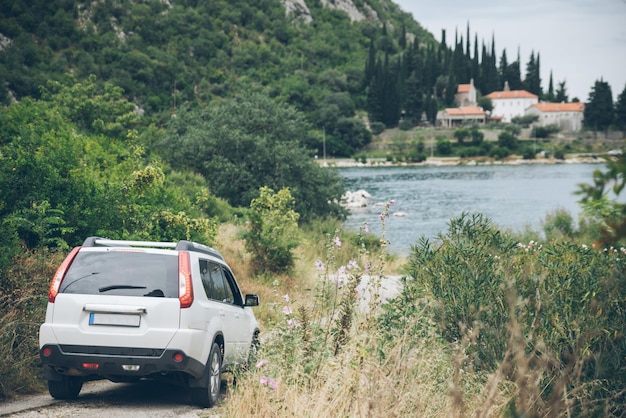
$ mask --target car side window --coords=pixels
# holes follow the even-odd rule
[[[227,292],[224,281],[221,266],[218,264],[213,263],[209,263],[209,270],[214,291],[212,298],[219,301],[224,301],[227,297]]]
[[[207,298],[214,299],[214,295],[215,293],[213,284],[209,270],[209,264],[207,260],[199,260],[199,264],[202,282]]]
[[[207,260],[200,260],[199,263],[202,283],[206,294],[209,299],[233,304],[237,303],[241,304],[240,300],[241,298],[236,290],[236,286],[233,287],[233,281],[232,277],[220,264],[211,262]]]
[[[232,297],[232,303],[239,305],[243,305],[243,302],[242,298],[241,293],[232,274],[228,268],[223,268],[224,277],[230,289]]]

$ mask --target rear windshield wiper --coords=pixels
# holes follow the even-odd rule
[[[122,285],[121,285],[113,285],[104,287],[98,289],[100,293],[111,291],[109,290],[128,289],[147,289],[147,287],[145,286]]]

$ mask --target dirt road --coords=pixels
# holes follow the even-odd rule
[[[0,403],[0,417],[27,418],[56,417],[89,418],[103,417],[112,418],[164,418],[168,417],[203,418],[215,418],[219,417],[215,410],[200,408],[192,404],[188,393],[184,388],[155,382],[144,382],[135,384],[117,383],[106,381],[86,382],[77,400],[71,402],[54,400],[48,393],[21,397],[13,401],[7,401]]]

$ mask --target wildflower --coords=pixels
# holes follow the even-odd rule
[[[395,199],[391,199],[390,202],[391,205],[395,204],[396,200],[395,202]]]
[[[347,266],[348,270],[354,269],[358,269],[358,263],[354,260],[350,260]]]
[[[367,233],[369,232],[369,227],[367,223],[364,223],[363,228],[364,232]]]
[[[315,263],[315,266],[316,270],[321,271],[325,269],[325,265],[324,264],[321,260],[317,260]]]
[[[339,275],[334,278],[334,281],[338,288],[342,288],[345,280],[345,275]]]
[[[293,313],[291,307],[289,306],[284,306],[282,310],[282,312],[286,315],[291,315]]]
[[[287,320],[287,325],[291,328],[297,327],[297,325],[298,325],[296,320],[292,318],[291,318]]]
[[[345,275],[346,268],[347,267],[342,265],[342,266],[339,267],[338,272],[339,275]]]
[[[264,359],[263,359],[259,361],[256,365],[257,368],[261,368],[262,367],[266,364],[266,360]]]
[[[290,298],[288,294],[285,294],[283,298],[284,298],[285,302],[288,303],[290,302]]]
[[[276,390],[277,388],[277,384],[275,380],[264,375],[260,379],[260,383],[261,385],[270,387],[272,390]]]
[[[342,245],[342,243],[339,237],[337,236],[335,236],[334,239],[334,245],[337,247],[341,247]]]

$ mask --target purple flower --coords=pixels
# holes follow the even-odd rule
[[[358,263],[354,260],[350,260],[347,266],[348,270],[357,269],[359,268]]]
[[[365,233],[368,233],[369,232],[369,228],[367,223],[364,223],[363,229]]]
[[[324,264],[321,260],[317,260],[315,263],[315,266],[316,270],[321,271],[323,271],[325,269],[325,265]]]
[[[339,237],[337,236],[335,236],[334,239],[334,245],[337,247],[341,247],[342,245],[342,243]]]
[[[261,368],[262,367],[266,364],[266,360],[264,359],[263,359],[259,361],[256,365],[257,368]]]
[[[297,327],[297,325],[298,325],[296,320],[292,318],[291,318],[287,320],[288,327],[289,326],[291,328]]]
[[[334,279],[334,281],[338,288],[342,288],[345,280],[344,277],[346,275],[342,275],[340,276],[336,276]]]
[[[270,389],[275,390],[277,389],[277,384],[275,380],[266,376],[262,376],[260,379],[260,383],[261,385],[270,387]]]
[[[338,272],[339,275],[344,275],[346,270],[346,266],[343,266],[343,265],[339,267]]]
[[[291,315],[293,313],[291,307],[289,306],[284,306],[282,310],[282,312],[286,315]]]
[[[288,303],[290,302],[290,298],[288,294],[285,294],[283,298],[284,298],[285,302]]]
[[[396,200],[395,202],[395,199],[391,199],[390,202],[390,204],[393,204],[391,205],[395,204]]]

